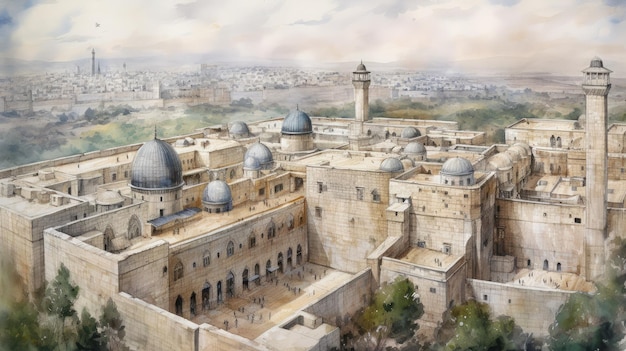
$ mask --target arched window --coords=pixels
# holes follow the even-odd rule
[[[210,305],[211,285],[207,282],[206,282],[203,287],[202,292],[202,309],[207,311],[210,307]]]
[[[234,253],[234,244],[231,240],[228,244],[227,249],[227,257],[229,257],[233,255]]]
[[[268,234],[267,238],[270,239],[274,238],[276,234],[276,227],[274,222],[272,221],[271,220],[267,228]]]
[[[289,247],[287,253],[287,265],[290,270],[292,267],[292,249],[293,248]]]
[[[248,289],[250,287],[248,286],[249,280],[249,271],[247,267],[243,270],[242,275],[242,285],[244,289]]]
[[[543,267],[544,270],[548,270],[549,266],[548,260],[544,260]]]
[[[196,313],[196,296],[195,292],[192,292],[190,299],[190,313],[193,317]]]
[[[561,264],[559,261],[557,264],[557,271],[561,271]]]
[[[203,255],[203,266],[205,267],[209,266],[211,261],[210,259],[210,255],[209,251],[205,251]]]
[[[231,169],[230,174],[230,179],[236,178],[235,177],[236,174],[234,169]]]
[[[234,295],[235,283],[234,274],[231,272],[230,271],[226,278],[227,287],[226,291],[229,297],[233,297]]]
[[[277,259],[277,263],[279,272],[282,273],[283,273],[283,253],[281,252],[279,252]]]
[[[294,216],[291,214],[289,214],[287,220],[287,226],[288,230],[292,230],[294,227]]]
[[[182,262],[179,261],[175,266],[174,271],[174,281],[175,281],[182,278],[183,276],[183,266]]]
[[[181,315],[182,317],[183,309],[183,300],[181,296],[179,294],[175,302],[175,311],[177,315]]]
[[[249,248],[252,248],[256,246],[256,237],[253,233],[249,238]]]

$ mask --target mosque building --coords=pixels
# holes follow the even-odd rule
[[[0,254],[10,258],[31,293],[53,278],[61,264],[69,268],[72,279],[82,289],[76,306],[96,313],[109,296],[116,302],[126,326],[126,341],[132,349],[171,350],[269,350],[288,349],[321,350],[339,346],[340,331],[362,307],[366,306],[377,287],[400,276],[411,279],[425,310],[419,330],[432,334],[448,308],[472,298],[489,304],[495,314],[511,315],[525,331],[544,336],[560,305],[575,291],[593,291],[592,282],[602,273],[611,238],[623,235],[626,182],[623,160],[626,125],[607,126],[607,96],[610,89],[609,71],[597,57],[583,73],[583,88],[586,98],[586,121],[523,119],[506,128],[506,144],[486,145],[484,132],[460,131],[456,122],[369,117],[368,99],[370,73],[361,62],[353,73],[356,119],[311,117],[298,107],[284,117],[249,123],[235,122],[226,127],[210,127],[182,137],[149,140],[143,143],[35,163],[0,171]]]

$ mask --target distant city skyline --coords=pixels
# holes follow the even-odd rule
[[[282,0],[248,1],[180,1],[156,2],[148,0],[127,1],[113,0],[104,3],[92,1],[33,1],[14,2],[0,6],[0,58],[62,62],[89,59],[93,48],[98,59],[120,59],[142,57],[159,57],[179,60],[187,56],[195,60],[218,61],[288,61],[304,65],[349,62],[393,63],[406,68],[518,72],[540,71],[561,74],[575,75],[596,55],[604,59],[606,66],[616,71],[616,76],[626,76],[626,52],[623,41],[626,36],[626,0],[523,0],[365,1],[335,1],[299,2]]]

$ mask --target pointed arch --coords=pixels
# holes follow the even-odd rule
[[[109,252],[113,252],[113,239],[115,238],[115,234],[111,226],[112,225],[107,225],[103,235],[103,247],[105,251]]]
[[[128,223],[128,239],[130,240],[137,237],[142,236],[141,223],[139,219],[136,215],[132,215]]]

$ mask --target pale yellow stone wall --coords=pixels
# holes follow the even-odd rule
[[[580,273],[583,265],[584,229],[584,207],[575,205],[550,204],[511,199],[497,199],[497,205],[496,228],[504,237],[505,254],[516,257],[516,266],[520,268],[543,269],[544,260],[548,260],[548,270],[556,271],[557,263],[561,263],[561,268],[563,272]],[[527,264],[530,259],[530,266]]]
[[[237,335],[228,332],[208,324],[201,324],[199,327],[199,344],[198,351],[230,351],[232,350],[253,351],[259,350],[260,351],[269,350],[268,348],[254,341],[246,339]]]
[[[350,272],[357,272],[367,267],[366,257],[387,238],[387,222],[385,216],[385,210],[389,205],[388,189],[389,179],[395,174],[387,172],[341,169],[327,167],[307,166],[306,190],[309,238],[309,258],[311,262]],[[363,200],[357,200],[357,187],[363,188]],[[373,198],[372,191],[377,192],[380,197],[376,202]],[[323,191],[318,192],[320,182]]]
[[[344,325],[354,317],[355,313],[371,301],[373,286],[372,274],[369,268],[357,273],[345,284],[306,307],[301,310],[322,318],[322,321],[340,327]]]
[[[183,300],[183,317],[190,317],[190,297],[195,291],[196,297],[196,309],[199,313],[202,308],[202,291],[207,282],[211,287],[210,300],[210,308],[215,308],[217,301],[217,285],[221,281],[223,300],[228,299],[226,279],[231,271],[234,277],[234,295],[241,294],[243,287],[242,272],[248,268],[248,277],[255,275],[255,265],[259,264],[259,279],[266,279],[266,262],[270,261],[272,267],[277,267],[278,254],[282,252],[284,272],[290,271],[288,255],[289,247],[292,251],[291,267],[297,267],[297,248],[299,244],[302,249],[302,259],[301,264],[307,261],[307,242],[306,224],[304,216],[304,199],[301,198],[282,207],[272,209],[234,224],[170,247],[168,268],[169,290],[169,311],[175,311],[175,303],[179,294]],[[174,280],[176,267],[180,263],[183,268],[182,278]],[[275,227],[275,238],[267,238],[271,222]],[[233,242],[234,250],[233,255],[229,256],[227,250],[229,242]],[[254,235],[256,239],[255,247],[250,247],[250,239]],[[210,258],[208,266],[204,266],[204,258],[207,254]],[[213,215],[218,216],[229,216],[227,212]],[[254,289],[255,283],[249,281],[249,288]],[[293,229],[289,229],[289,222],[293,218]],[[279,277],[282,273],[276,271]]]
[[[493,246],[493,231],[496,189],[496,176],[492,173],[483,177],[476,186],[452,186],[440,184],[433,182],[415,182],[408,180],[394,179],[390,181],[390,193],[392,197],[398,194],[403,196],[410,195],[413,204],[410,216],[411,223],[410,236],[410,242],[412,246],[422,245],[433,250],[444,251],[448,248],[451,255],[467,255],[468,261],[469,276],[489,279],[489,260],[492,254]]]
[[[382,261],[381,268],[381,283],[394,281],[398,277],[407,277],[415,286],[415,291],[419,296],[424,308],[424,314],[420,320],[420,324],[432,328],[436,327],[438,322],[442,320],[443,314],[450,306],[463,303],[465,300],[465,285],[467,274],[466,260],[462,258],[446,270],[445,269],[422,266],[408,262],[385,257]]]
[[[560,307],[569,297],[574,292],[554,289],[546,289],[503,284],[471,279],[467,279],[469,285],[476,300],[490,305],[493,317],[504,315],[513,317],[516,323],[527,333],[531,333],[538,337],[544,336],[548,335],[549,327],[553,322],[557,312]]]

